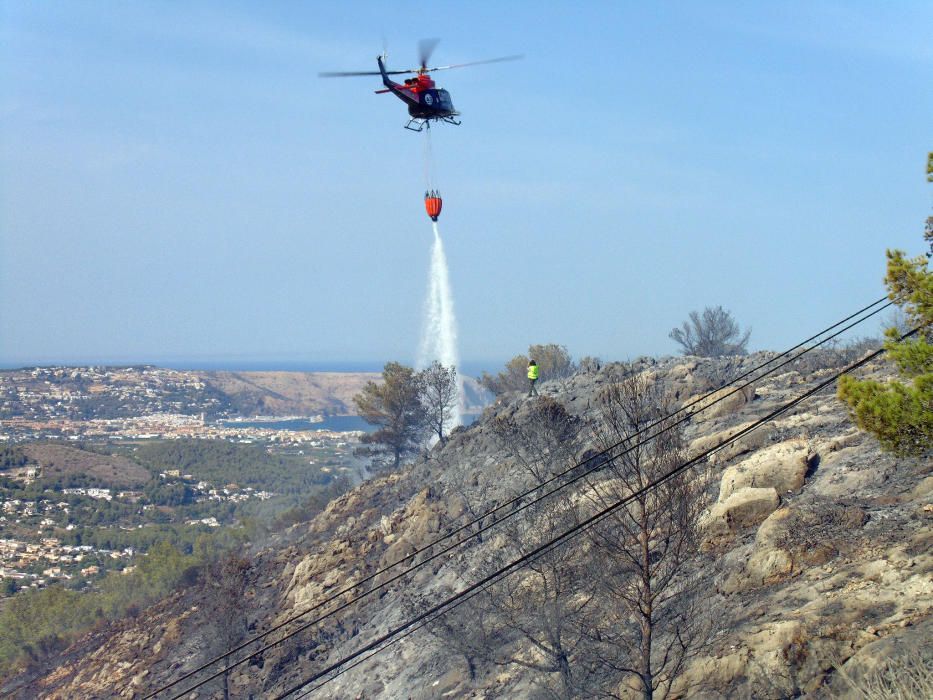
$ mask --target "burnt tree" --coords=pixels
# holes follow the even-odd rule
[[[708,616],[701,608],[701,591],[691,567],[699,555],[697,525],[704,504],[702,479],[690,470],[667,476],[687,460],[682,431],[672,420],[664,420],[673,407],[657,383],[644,375],[635,375],[611,385],[600,395],[594,439],[601,450],[623,443],[613,450],[587,494],[594,510],[625,500],[625,504],[587,532],[593,551],[591,574],[598,588],[590,611],[588,636],[598,672],[603,678],[602,694],[616,697],[621,680],[638,689],[644,699],[667,696],[688,660],[703,648],[708,636]],[[647,434],[657,436],[652,439],[634,435],[657,421],[661,422]]]

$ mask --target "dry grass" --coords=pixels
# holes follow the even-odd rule
[[[877,667],[865,673],[850,674],[841,664],[835,666],[836,670],[852,692],[853,696],[865,700],[927,700],[933,697],[933,659],[916,652],[912,652],[900,656],[892,657],[879,663]]]

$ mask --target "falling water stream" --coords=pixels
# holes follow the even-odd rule
[[[436,360],[446,367],[459,368],[459,359],[457,347],[457,329],[452,292],[450,284],[447,261],[437,223],[433,222],[434,240],[431,257],[427,296],[425,304],[425,314],[418,360],[419,367],[424,368]],[[457,381],[458,391],[458,398],[450,419],[448,430],[462,422],[462,379],[458,371]]]

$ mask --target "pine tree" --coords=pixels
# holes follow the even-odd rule
[[[885,449],[900,455],[923,455],[933,449],[933,333],[933,275],[928,266],[929,254],[910,258],[901,250],[887,251],[887,273],[885,281],[891,298],[904,312],[911,328],[921,329],[913,337],[899,342],[899,333],[896,328],[887,329],[885,346],[888,354],[895,363],[903,381],[882,382],[844,377],[839,382],[839,397],[847,402],[859,427],[874,434]],[[927,165],[927,180],[933,182],[933,153],[929,153]],[[933,225],[928,218],[925,239],[933,245]]]
[[[378,430],[363,437],[361,442],[373,446],[370,451],[376,455],[387,455],[391,457],[393,468],[397,469],[403,456],[417,450],[425,433],[426,423],[425,409],[421,399],[423,391],[422,378],[413,369],[394,362],[389,362],[384,366],[382,383],[368,382],[360,393],[353,398],[360,416],[369,423],[378,426]]]

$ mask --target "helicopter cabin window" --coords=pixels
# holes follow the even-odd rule
[[[446,90],[440,89],[442,90],[437,90],[437,97],[440,104],[445,107],[449,107],[451,103],[449,94]]]

